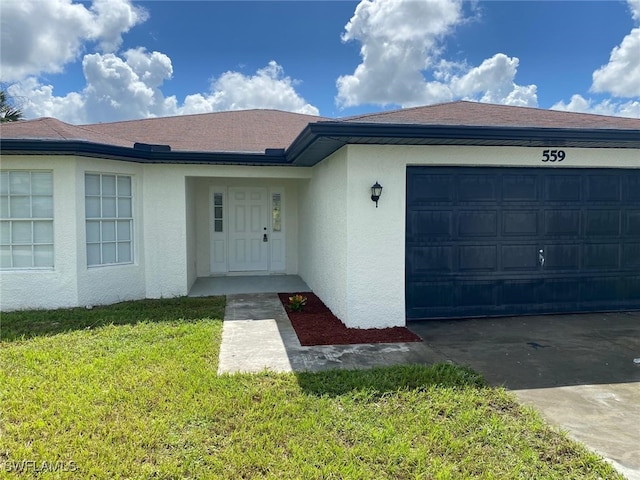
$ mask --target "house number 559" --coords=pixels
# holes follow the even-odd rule
[[[564,150],[543,150],[542,157],[542,162],[561,162],[565,159],[566,155]]]

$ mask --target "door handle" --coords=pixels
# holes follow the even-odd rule
[[[545,250],[541,249],[540,248],[538,258],[540,266],[543,267],[544,267],[545,262],[544,251]]]
[[[268,237],[266,232],[266,228],[264,228],[265,232],[263,235],[263,242],[268,242]]]

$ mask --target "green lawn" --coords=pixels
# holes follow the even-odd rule
[[[396,367],[362,371],[335,371],[298,374],[216,375],[224,302],[221,298],[181,299],[124,303],[100,308],[2,314],[0,330],[0,478],[95,478],[99,479],[268,478],[456,479],[467,478],[508,479],[622,478],[605,462],[544,424],[532,411],[519,405],[508,391],[487,387],[473,371],[449,365]]]

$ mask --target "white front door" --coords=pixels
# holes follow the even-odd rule
[[[229,191],[229,271],[264,271],[268,270],[269,236],[269,214],[267,189],[258,187],[250,188],[244,187],[240,188],[232,187]]]

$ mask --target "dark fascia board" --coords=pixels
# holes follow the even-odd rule
[[[287,151],[287,159],[295,165],[306,166],[314,165],[346,144],[359,143],[356,139],[368,138],[367,144],[388,143],[390,139],[405,140],[404,144],[427,144],[501,146],[529,146],[576,147],[585,146],[603,148],[640,148],[640,130],[610,129],[592,129],[513,127],[463,126],[398,124],[362,123],[324,121],[309,124],[294,141]]]
[[[222,164],[245,165],[286,165],[287,163],[284,152],[254,153],[230,152],[197,152],[175,151],[157,151],[153,149],[144,150],[82,141],[68,140],[34,140],[12,139],[0,139],[0,150],[2,154],[69,155],[74,155],[149,164]]]

